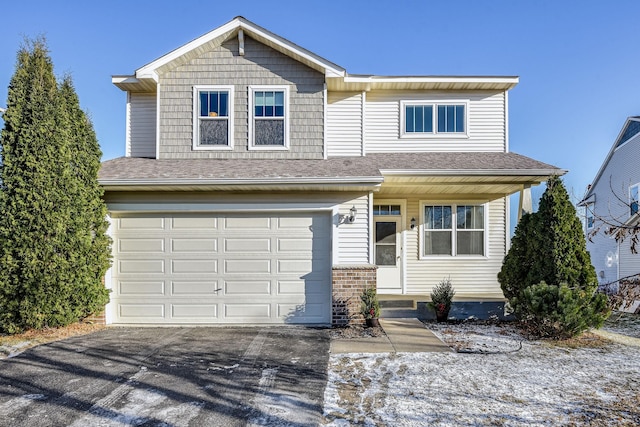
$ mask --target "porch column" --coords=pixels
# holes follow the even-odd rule
[[[527,213],[532,213],[531,185],[527,183],[520,191],[519,198],[518,221],[519,222],[523,215]]]

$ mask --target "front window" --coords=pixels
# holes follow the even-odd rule
[[[252,119],[251,124],[251,149],[284,149],[288,148],[288,91],[287,87],[275,88],[269,88],[255,87],[250,90]]]
[[[485,228],[484,205],[425,205],[424,210],[423,235],[423,255],[427,256],[432,255],[485,255]]]
[[[227,149],[232,147],[233,138],[232,109],[233,87],[194,87],[194,111],[196,116],[194,119],[194,149]]]
[[[446,103],[427,103],[412,101],[405,101],[401,103],[402,107],[402,136],[409,137],[414,137],[441,134],[466,134],[466,104]]]
[[[637,213],[638,213],[639,193],[640,184],[636,184],[632,186],[631,186],[629,190],[630,200],[629,199],[630,212],[631,217]]]

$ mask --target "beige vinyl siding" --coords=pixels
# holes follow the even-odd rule
[[[445,278],[450,278],[458,296],[463,297],[503,297],[497,278],[506,251],[505,247],[506,241],[506,203],[505,199],[501,198],[487,204],[488,208],[488,232],[486,257],[438,257],[419,259],[422,240],[418,226],[412,231],[410,227],[410,217],[420,218],[421,205],[419,199],[408,199],[405,229],[406,237],[405,255],[406,259],[406,293],[428,295],[436,284]],[[460,204],[465,202],[451,201]]]
[[[354,265],[369,264],[369,249],[370,231],[368,219],[369,215],[369,210],[368,195],[363,195],[359,197],[339,204],[339,214],[349,215],[349,210],[355,205],[357,212],[355,222],[351,224],[342,224],[338,225],[338,232],[339,238],[337,243],[338,257],[338,265]]]
[[[506,150],[505,92],[472,92],[464,93],[430,92],[393,92],[373,91],[367,93],[365,105],[365,120],[364,124],[365,146],[366,153],[395,152],[461,151],[477,151],[501,152]],[[468,101],[467,118],[467,135],[458,137],[447,135],[443,138],[436,135],[423,138],[401,138],[401,120],[400,107],[401,101],[420,100],[432,102],[445,101]]]
[[[130,93],[127,111],[127,146],[126,155],[129,157],[139,157],[156,158],[156,94]]]
[[[327,152],[328,156],[360,156],[362,152],[362,93],[358,92],[329,92],[328,97],[326,131],[326,136]]]
[[[160,141],[159,152],[160,158],[259,158],[320,159],[324,157],[324,75],[250,38],[245,37],[245,56],[238,56],[238,40],[234,37],[188,62],[162,73],[160,77]],[[234,150],[193,150],[193,86],[234,85]],[[276,151],[248,150],[248,122],[251,116],[248,111],[248,87],[252,85],[264,85],[285,86],[289,87],[289,149]]]

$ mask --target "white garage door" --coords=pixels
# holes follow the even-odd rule
[[[268,323],[330,324],[331,302],[330,215],[325,213],[301,213],[297,214],[141,214],[113,215],[115,259],[112,270],[113,290],[111,296],[113,322],[123,324]]]

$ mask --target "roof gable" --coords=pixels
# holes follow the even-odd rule
[[[158,71],[169,66],[176,61],[181,64],[199,55],[204,51],[220,45],[230,37],[235,36],[241,31],[246,35],[282,53],[295,59],[316,70],[321,72],[330,77],[340,77],[345,75],[345,70],[337,65],[275,34],[242,17],[238,16],[227,23],[203,35],[136,70],[135,77],[139,79],[152,79],[157,81]]]
[[[147,64],[136,70],[134,75],[117,75],[112,77],[112,83],[124,91],[155,93],[160,73],[188,62],[198,56],[221,45],[232,37],[249,37],[325,75],[328,90],[335,91],[402,90],[493,90],[506,91],[512,89],[519,81],[517,76],[397,76],[349,75],[345,69],[299,46],[292,42],[269,31],[242,17],[238,16],[227,23],[199,37]]]
[[[640,133],[640,116],[633,116],[628,117],[618,136],[615,140],[609,152],[598,171],[582,201],[579,202],[579,205],[583,205],[592,201],[596,186],[611,160],[616,150],[635,137]],[[639,141],[640,139],[636,138],[635,141]]]

